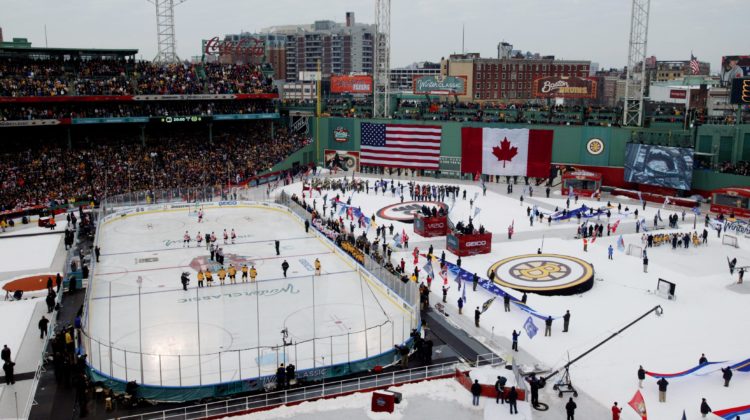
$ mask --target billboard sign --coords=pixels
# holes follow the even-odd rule
[[[686,148],[659,146],[629,143],[626,147],[626,151],[624,171],[624,180],[628,182],[658,186],[688,191],[691,187],[693,168],[693,157],[694,149]]]
[[[330,80],[331,84],[331,93],[340,93],[363,94],[371,94],[372,92],[373,81],[372,76],[366,75],[362,75],[358,76],[331,76]]]
[[[466,95],[467,80],[467,76],[451,76],[429,75],[423,76],[414,76],[413,83],[413,94],[446,95]]]
[[[568,77],[556,76],[541,77],[533,81],[533,92],[535,97],[546,98],[565,98],[569,99],[586,98],[592,99],[596,97],[597,91],[597,83],[595,79],[591,78]]]
[[[731,93],[730,100],[732,104],[750,104],[750,76],[745,78],[737,79],[733,79],[731,87]]]
[[[263,56],[265,52],[264,43],[262,39],[251,37],[244,37],[234,41],[227,39],[222,40],[217,36],[204,41],[204,53],[208,55],[223,55],[228,54],[245,55],[257,57]]]
[[[750,75],[750,55],[734,55],[730,56],[726,56],[722,57],[722,63],[721,76],[722,86],[727,87],[731,87],[733,79],[742,78]]]
[[[670,99],[686,99],[687,97],[687,90],[679,89],[671,89],[669,95]]]

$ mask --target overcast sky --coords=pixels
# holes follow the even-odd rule
[[[506,40],[519,49],[569,59],[586,59],[600,63],[600,68],[621,67],[626,65],[631,5],[631,0],[392,0],[392,67],[428,60],[436,61],[452,52],[461,52],[462,24],[466,26],[466,51],[494,57],[498,41]],[[0,22],[5,38],[26,37],[36,46],[45,46],[44,27],[46,23],[49,47],[113,48],[137,48],[143,59],[152,59],[156,52],[155,6],[146,0],[0,0]],[[311,23],[314,19],[344,21],[346,11],[355,11],[357,21],[371,23],[374,18],[374,0],[188,0],[176,7],[175,16],[178,55],[184,59],[200,54],[201,40],[223,34],[257,30],[272,25]],[[691,51],[702,61],[710,61],[712,73],[717,72],[722,55],[750,54],[750,42],[744,30],[750,6],[749,0],[652,0],[648,52],[661,60],[689,59]]]

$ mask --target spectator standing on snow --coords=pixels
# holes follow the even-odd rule
[[[659,393],[659,402],[666,402],[666,396],[668,384],[669,384],[667,380],[663,377],[657,382]]]
[[[612,420],[620,420],[620,415],[622,411],[622,408],[618,407],[618,403],[616,402],[615,401],[611,409],[612,415]]]
[[[703,419],[704,418],[708,415],[707,414],[712,412],[712,411],[705,398],[702,398],[702,401],[700,407],[700,411],[702,415]]]
[[[643,388],[642,384],[645,379],[645,369],[641,366],[639,366],[637,373],[638,382],[639,388]]]
[[[567,420],[574,420],[575,411],[577,407],[576,403],[574,402],[572,397],[570,397],[565,407],[567,416]]]
[[[479,400],[481,393],[481,386],[478,381],[479,380],[475,380],[471,387],[472,399],[472,405],[477,406],[479,405]]]

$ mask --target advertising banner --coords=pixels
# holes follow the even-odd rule
[[[467,76],[446,76],[428,75],[426,76],[415,76],[413,80],[413,94],[446,95],[466,95]]]
[[[372,76],[366,75],[362,75],[360,76],[331,76],[330,80],[331,84],[331,93],[340,93],[363,94],[371,94],[373,83]]]
[[[746,78],[736,79],[732,80],[731,91],[731,103],[736,104],[750,104],[750,77]]]
[[[721,75],[722,86],[731,88],[733,79],[743,78],[750,75],[750,55],[732,55],[722,57],[722,67],[720,75]]]
[[[679,89],[671,89],[669,93],[670,100],[671,99],[686,99],[687,97],[687,90]]]
[[[414,217],[414,232],[419,235],[425,237],[446,236],[448,229],[447,216],[425,217],[421,217],[415,214]]]
[[[597,90],[597,83],[595,79],[591,78],[568,77],[556,76],[549,76],[536,79],[533,82],[533,93],[535,97],[544,98],[565,98],[569,99],[586,98],[592,99],[596,98]]]
[[[359,166],[360,156],[359,152],[325,149],[324,151],[325,167],[334,170],[338,170],[347,171],[351,170],[355,171],[359,171]]]
[[[460,235],[449,234],[446,238],[447,249],[456,255],[461,256],[465,256],[491,253],[492,233],[484,233],[486,234]]]
[[[330,148],[340,150],[355,150],[359,149],[355,145],[355,120],[350,118],[333,118],[329,120],[328,129],[329,135],[327,145]]]

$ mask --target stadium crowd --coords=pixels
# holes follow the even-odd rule
[[[308,143],[308,138],[279,130],[272,139],[268,130],[249,130],[245,127],[231,130],[217,136],[209,144],[205,135],[189,131],[177,132],[144,145],[123,139],[101,139],[89,144],[79,144],[70,149],[50,145],[40,148],[24,148],[20,145],[14,152],[11,147],[5,149],[0,162],[0,210],[12,210],[29,206],[67,203],[71,201],[97,201],[102,197],[134,191],[225,185],[229,183],[240,183],[268,169]]]
[[[26,59],[13,57],[0,59],[0,96],[18,97],[29,96],[104,95],[171,94],[220,94],[243,93],[269,93],[275,91],[270,77],[264,75],[260,66],[251,64],[237,65],[205,64],[192,64],[186,63],[161,65],[152,62],[114,59],[69,60],[51,59]]]
[[[153,102],[101,103],[96,102],[82,103],[64,103],[9,104],[0,106],[0,121],[56,119],[67,118],[99,118],[132,117],[192,116],[196,115],[207,116],[222,114],[237,114],[268,113],[275,112],[275,106],[271,100],[256,100],[240,101],[228,100],[226,101],[158,101]]]
[[[735,163],[729,162],[725,162],[720,165],[719,171],[723,173],[727,173],[739,175],[750,176],[750,162],[746,161],[738,161]]]

